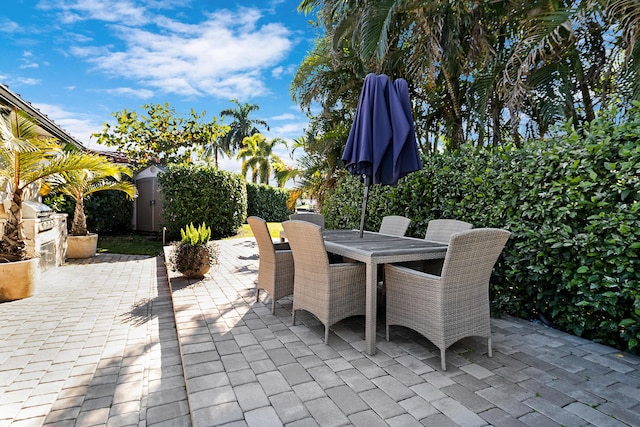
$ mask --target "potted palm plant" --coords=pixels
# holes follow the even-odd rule
[[[31,194],[36,194],[39,183],[46,177],[66,171],[101,168],[94,159],[82,153],[64,153],[60,145],[52,138],[42,137],[40,130],[34,120],[25,113],[17,109],[1,109],[0,114],[0,190],[0,194],[6,194],[2,201],[5,219],[0,239],[0,302],[25,298],[33,294],[39,273],[39,259],[35,257],[30,258],[27,254],[25,237],[22,225],[22,203]]]
[[[181,229],[181,241],[174,244],[173,249],[169,261],[172,270],[180,272],[186,278],[191,278],[202,279],[206,273],[210,270],[211,265],[217,263],[218,249],[216,243],[210,240],[211,236],[211,229],[203,222],[199,227],[195,227],[192,223]]]
[[[67,238],[67,258],[88,258],[96,255],[98,234],[87,231],[86,215],[84,208],[84,201],[86,197],[96,192],[110,190],[124,192],[132,200],[136,193],[136,188],[132,182],[122,180],[123,176],[132,176],[132,172],[127,166],[114,163],[105,157],[94,154],[84,154],[88,159],[92,159],[96,167],[92,169],[73,170],[65,171],[49,176],[46,180],[45,192],[61,193],[72,198],[75,203],[73,218],[69,236]]]

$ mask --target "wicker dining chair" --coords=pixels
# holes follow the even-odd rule
[[[400,266],[385,265],[386,293],[386,337],[389,341],[389,330],[391,325],[401,325],[417,331],[440,349],[442,370],[446,370],[445,349],[464,337],[477,336],[488,338],[488,356],[492,357],[489,300],[489,283],[493,268],[511,233],[503,229],[479,228],[454,234],[450,240],[441,275],[437,276]]]
[[[384,216],[379,229],[379,233],[400,236],[404,236],[411,222],[410,219],[403,216],[396,215]]]
[[[294,285],[294,264],[292,252],[288,243],[274,243],[269,232],[266,221],[256,216],[252,216],[247,219],[258,245],[259,253],[259,263],[258,280],[256,288],[256,302],[259,301],[260,288],[267,291],[272,299],[272,313],[275,313],[275,309],[276,301],[281,298],[292,294]]]
[[[473,229],[473,224],[463,221],[452,219],[433,219],[435,220],[430,220],[427,226],[427,230],[425,236],[425,240],[433,241],[447,244],[451,236],[455,233],[462,231]]]
[[[325,327],[324,343],[328,343],[330,327],[339,321],[351,316],[364,315],[365,309],[366,269],[363,263],[344,263],[330,264],[320,226],[304,221],[291,220],[282,223],[292,250],[295,264],[295,281],[292,312],[292,321],[295,326],[296,311],[305,310],[313,314]]]
[[[469,230],[473,228],[473,224],[464,221],[452,219],[435,219],[429,221],[424,239],[441,243],[448,244],[450,237],[454,234],[463,231]],[[434,259],[430,260],[420,261],[412,264],[404,265],[418,270],[432,274],[439,275],[442,269],[444,259]]]
[[[294,220],[305,221],[313,223],[320,226],[323,230],[325,227],[325,222],[323,214],[313,213],[299,213],[295,214],[289,214],[289,220]]]

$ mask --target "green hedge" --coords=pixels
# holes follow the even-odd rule
[[[508,313],[525,318],[541,318],[558,328],[620,349],[637,352],[640,335],[640,262],[640,112],[634,108],[626,117],[605,116],[595,121],[580,135],[567,130],[564,136],[547,141],[531,142],[521,149],[499,149],[435,155],[424,159],[424,169],[404,177],[397,187],[373,186],[370,191],[366,229],[376,230],[383,215],[400,214],[413,219],[408,234],[423,238],[429,220],[437,218],[456,218],[473,223],[475,227],[499,227],[509,229],[512,235],[496,267],[491,287],[493,314]],[[358,228],[363,187],[359,178],[345,176],[323,206],[328,228]]]
[[[204,223],[211,228],[212,238],[217,239],[235,234],[245,221],[247,210],[247,194],[245,182],[239,175],[224,171],[211,167],[188,165],[170,165],[159,177],[159,186],[163,195],[163,215],[169,239],[180,239],[180,229],[189,223],[199,224]]]
[[[106,191],[97,192],[86,197],[84,204],[88,231],[104,235],[119,235],[132,233],[133,201],[129,200],[124,192],[116,191]],[[43,199],[43,202],[51,207],[54,211],[68,214],[67,225],[70,231],[75,205],[74,199],[68,196],[60,195],[48,196]]]
[[[269,222],[279,222],[287,220],[289,215],[293,212],[287,208],[287,202],[289,197],[290,191],[286,189],[273,187],[262,184],[247,183],[247,216],[258,216]]]

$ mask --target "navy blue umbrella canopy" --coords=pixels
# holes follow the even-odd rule
[[[365,176],[365,190],[363,202],[360,232],[361,238],[363,232],[369,184],[396,185],[399,179],[411,172],[422,169],[422,165],[418,151],[407,84],[404,79],[397,79],[394,83],[387,75],[378,75],[371,73],[365,77],[354,120],[342,158],[348,171],[353,174]]]

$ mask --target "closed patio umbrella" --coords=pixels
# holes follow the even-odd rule
[[[378,75],[371,73],[365,77],[355,116],[342,158],[348,171],[355,175],[363,175],[365,184],[360,229],[360,238],[363,234],[369,186],[373,184],[396,185],[399,179],[411,172],[421,169],[422,165],[417,147],[407,83],[404,79],[397,79],[394,83],[386,74]]]

